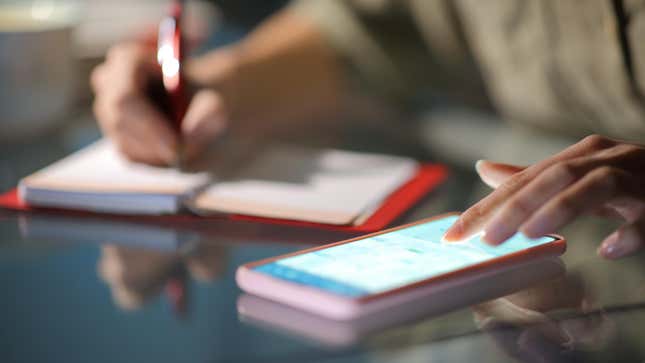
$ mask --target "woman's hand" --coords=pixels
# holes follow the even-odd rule
[[[199,156],[204,148],[223,131],[227,124],[227,114],[221,94],[210,87],[202,87],[194,93],[182,123],[181,134],[177,134],[173,129],[167,115],[157,106],[149,93],[150,85],[161,82],[161,71],[156,59],[156,52],[154,48],[142,43],[126,43],[113,47],[109,52],[105,61],[94,70],[91,79],[95,93],[94,112],[104,133],[113,140],[121,152],[131,160],[156,165],[172,165],[178,161],[180,146],[182,150],[182,158],[189,160]],[[198,60],[188,64],[185,73],[192,86],[202,82],[191,76],[195,73],[206,78],[205,72],[201,69],[207,66]],[[221,52],[209,56],[210,73],[208,81],[215,82],[213,74],[223,73],[224,62],[217,58],[225,52]]]
[[[605,216],[619,216],[627,222],[603,241],[598,251],[601,256],[612,259],[622,257],[633,253],[645,244],[645,146],[613,140],[594,135],[588,137],[557,154],[526,168],[484,161],[478,163],[477,169],[484,182],[497,189],[467,210],[443,237],[448,241],[455,241],[467,238],[483,230],[483,240],[494,245],[500,244],[519,231],[533,238],[556,232],[579,216],[590,212]]]
[[[152,102],[145,88],[153,81],[161,79],[161,71],[156,62],[156,51],[152,47],[137,43],[120,44],[110,51],[105,62],[92,73],[92,85],[96,94],[94,109],[102,129],[131,160],[158,165],[169,165],[178,160],[178,147],[182,146],[182,159],[187,161],[200,155],[204,149],[227,128],[232,133],[253,133],[263,138],[280,128],[288,131],[304,128],[303,121],[326,122],[330,119],[342,119],[334,116],[341,110],[346,86],[342,63],[318,25],[310,19],[290,10],[286,9],[275,14],[240,42],[210,52],[186,63],[184,69],[187,82],[198,89],[193,96],[182,124],[181,136],[174,133],[167,118]]]

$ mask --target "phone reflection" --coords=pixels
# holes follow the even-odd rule
[[[433,295],[432,298],[412,306],[408,304],[378,316],[369,316],[350,321],[334,321],[281,304],[248,294],[241,295],[237,302],[238,313],[241,321],[274,329],[295,337],[304,337],[314,342],[330,347],[342,347],[352,345],[373,334],[408,323],[432,318],[468,306],[509,294],[542,281],[552,279],[565,274],[565,266],[559,258],[549,258],[525,264],[516,265],[482,277],[470,279],[457,290],[451,289],[442,290]]]

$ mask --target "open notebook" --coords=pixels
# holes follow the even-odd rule
[[[269,148],[238,165],[232,172],[228,170],[225,175],[218,175],[217,169],[191,173],[168,168],[160,168],[129,162],[123,158],[109,141],[101,140],[21,180],[19,187],[20,198],[29,205],[125,214],[175,214],[185,207],[199,214],[228,213],[339,225],[355,225],[369,217],[386,197],[414,176],[419,164],[410,158],[327,149],[307,149],[281,146]]]

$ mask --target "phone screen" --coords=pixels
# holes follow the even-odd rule
[[[349,297],[357,298],[393,289],[526,249],[554,241],[554,237],[547,236],[535,239],[531,239],[519,233],[499,246],[491,246],[482,241],[479,235],[466,241],[447,243],[441,241],[442,234],[458,219],[455,215],[355,241],[281,259],[262,265],[256,266],[253,270],[278,278]]]

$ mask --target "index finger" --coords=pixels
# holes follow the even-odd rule
[[[497,209],[500,206],[510,197],[535,178],[546,169],[559,162],[575,158],[595,152],[609,147],[615,144],[615,141],[596,135],[592,135],[569,147],[557,154],[551,157],[533,165],[523,171],[516,174],[487,196],[464,212],[459,218],[446,232],[443,239],[450,242],[466,239],[479,232]]]

